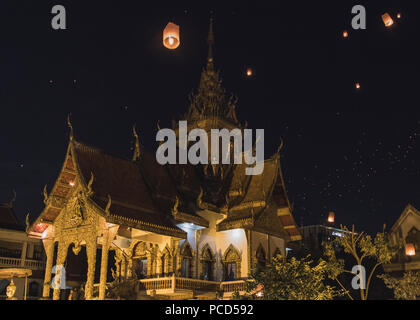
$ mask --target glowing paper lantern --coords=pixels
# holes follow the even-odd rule
[[[398,13],[397,16],[398,19],[402,18],[401,17],[401,13]]]
[[[177,48],[178,47],[180,43],[179,26],[171,22],[169,22],[165,28],[163,32],[163,43],[165,47],[172,50]]]
[[[386,13],[382,15],[382,19],[386,27],[389,27],[394,23],[392,19],[388,13]]]
[[[330,223],[334,223],[335,219],[335,215],[334,212],[329,212],[328,221]]]
[[[348,36],[348,31],[344,30],[346,31],[343,31],[343,38],[347,38]]]
[[[246,71],[246,75],[249,77],[251,77],[253,74],[253,72],[251,68],[248,68]]]
[[[407,256],[415,256],[416,252],[415,249],[414,244],[410,243],[406,243],[408,244],[405,244],[405,252]]]
[[[356,89],[360,89],[360,87],[361,87],[359,83],[356,83],[355,85]]]

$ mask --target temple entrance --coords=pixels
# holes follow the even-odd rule
[[[182,259],[181,272],[181,276],[187,278],[191,277],[191,258],[185,257]]]
[[[206,244],[203,249],[200,258],[202,266],[201,273],[201,278],[204,280],[213,281],[214,276],[213,275],[214,272],[215,256],[212,251],[209,245],[207,244]]]
[[[236,279],[237,277],[237,266],[236,262],[229,262],[225,264],[225,281],[232,281]]]
[[[140,258],[133,259],[133,270],[136,275],[138,279],[143,279],[147,278],[148,273],[147,275],[148,262],[147,257],[138,257]]]
[[[212,281],[213,279],[213,273],[212,262],[210,261],[204,261],[203,268],[204,268],[203,273],[203,279],[205,280]]]

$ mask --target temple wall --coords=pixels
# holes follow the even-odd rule
[[[215,264],[214,277],[214,281],[223,281],[223,256],[231,244],[237,249],[241,256],[240,267],[240,277],[247,277],[248,273],[248,263],[247,240],[245,230],[241,229],[237,229],[218,232],[216,230],[216,225],[222,216],[218,213],[206,211],[207,212],[200,212],[200,215],[206,218],[209,222],[209,228],[205,228],[198,231],[199,236],[198,245],[198,255],[200,256],[204,247],[208,244],[215,256],[216,260]],[[183,224],[179,226],[188,233],[188,240],[193,250],[197,253],[196,240],[196,230],[187,227],[187,224]],[[200,272],[198,272],[197,278],[200,276]]]

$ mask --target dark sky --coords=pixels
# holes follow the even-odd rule
[[[267,158],[275,151],[282,136],[285,143],[282,153],[282,165],[290,200],[294,205],[294,215],[298,224],[324,223],[329,211],[336,211],[336,223],[353,224],[369,232],[377,232],[385,222],[390,228],[408,202],[420,206],[420,186],[419,47],[419,18],[412,1],[377,1],[306,1],[278,1],[249,6],[242,3],[217,7],[170,5],[141,1],[4,1],[0,1],[0,147],[0,202],[11,199],[13,189],[17,191],[16,212],[22,219],[28,210],[34,219],[42,208],[42,188],[46,183],[51,188],[61,167],[68,142],[67,114],[71,113],[76,139],[123,157],[131,157],[133,144],[131,126],[136,122],[143,147],[155,151],[156,120],[165,128],[188,109],[188,94],[196,89],[207,53],[206,40],[210,9],[214,10],[215,62],[221,73],[225,88],[239,97],[237,111],[240,122],[248,121],[249,128],[265,128],[265,146]],[[173,52],[162,46],[162,31],[169,20],[181,25],[181,46]],[[57,4],[63,4],[67,11],[67,30],[52,30],[50,9]],[[356,4],[365,5],[367,12],[367,30],[351,29],[351,7]],[[386,28],[380,18],[386,11],[396,20],[392,28]],[[246,67],[253,67],[256,76],[249,78],[245,76]],[[350,31],[347,40],[341,36],[344,29]],[[361,83],[361,90],[355,90],[355,82]],[[401,12],[402,18],[396,19],[397,12]]]

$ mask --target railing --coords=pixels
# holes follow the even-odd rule
[[[202,280],[189,278],[184,278],[176,277],[175,280],[175,288],[179,289],[196,290],[211,291],[215,291],[219,288],[219,284],[218,282]]]
[[[45,269],[45,263],[44,261],[32,260],[25,259],[24,261],[24,265],[22,265],[22,259],[17,258],[1,257],[0,258],[0,267],[13,268],[23,267],[26,268],[34,270],[40,270]]]
[[[246,282],[243,280],[239,280],[237,281],[233,281],[221,282],[220,284],[220,288],[223,293],[238,292],[242,292],[246,291]]]
[[[153,290],[157,293],[167,293],[174,292],[177,290],[186,290],[209,291],[219,291],[219,290],[223,293],[227,293],[242,292],[246,291],[246,282],[243,280],[219,282],[215,281],[209,281],[197,279],[189,278],[177,277],[174,276],[170,277],[146,279],[139,280],[139,290],[144,290],[148,292],[148,293]]]
[[[173,280],[173,278],[157,278],[153,279],[145,279],[139,280],[140,284],[139,285],[139,290],[161,290],[174,289]]]

